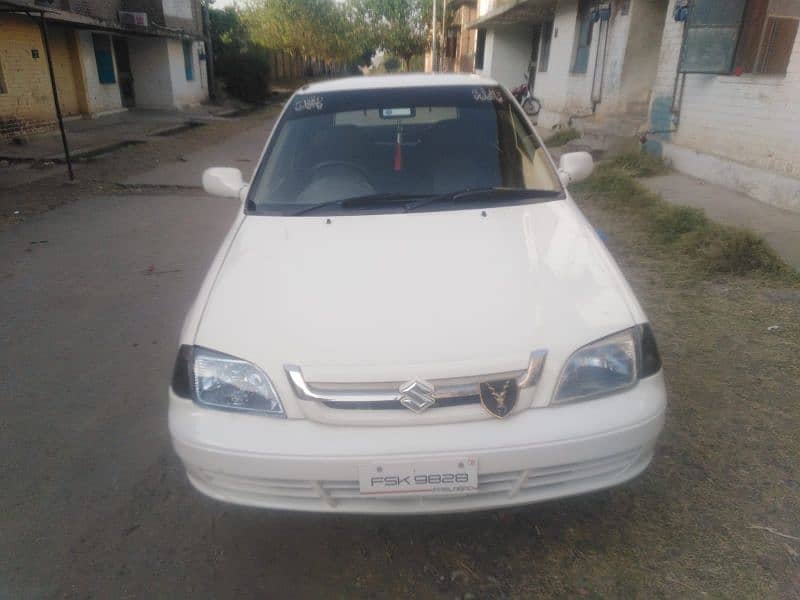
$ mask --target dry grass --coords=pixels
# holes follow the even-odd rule
[[[662,353],[669,395],[667,423],[651,467],[637,480],[609,491],[512,510],[462,516],[364,521],[368,533],[382,541],[392,558],[371,561],[369,588],[388,590],[382,597],[461,598],[469,591],[476,598],[800,598],[800,560],[791,552],[800,552],[800,543],[750,526],[765,526],[800,537],[800,413],[797,386],[800,376],[800,289],[755,276],[715,275],[712,280],[698,277],[684,255],[666,255],[651,243],[651,235],[638,219],[623,218],[592,199],[580,201],[588,218],[608,235],[610,247],[652,321]]]
[[[544,142],[549,148],[560,147],[575,139],[582,137],[582,134],[577,130],[573,128],[561,128]]]
[[[666,173],[669,169],[668,165],[661,158],[646,152],[642,151],[622,154],[610,161],[609,166],[621,169],[633,176],[640,177],[645,177],[658,175]]]
[[[630,484],[599,493],[512,510],[473,515],[404,519],[362,519],[364,536],[386,551],[364,559],[365,582],[344,592],[341,597],[366,597],[364,589],[385,590],[376,597],[463,598],[469,593],[476,598],[773,598],[800,599],[800,543],[753,526],[767,527],[800,538],[800,357],[800,284],[759,268],[737,275],[723,271],[708,271],[706,260],[683,250],[679,240],[705,226],[706,219],[696,212],[658,213],[659,197],[642,194],[630,177],[608,177],[617,190],[637,193],[629,198],[606,197],[586,186],[576,197],[587,218],[609,238],[607,243],[648,314],[659,341],[669,396],[668,420],[651,468]],[[748,235],[725,246],[749,257],[757,256]],[[654,227],[654,214],[665,221]]]
[[[645,157],[638,166],[629,158],[621,157],[602,169],[585,182],[574,186],[575,193],[626,219],[636,219],[637,225],[651,234],[649,244],[665,254],[673,257],[682,256],[691,272],[704,276],[710,273],[728,273],[740,275],[751,273],[793,284],[800,282],[800,276],[783,262],[763,240],[752,232],[718,224],[707,218],[704,212],[697,209],[669,204],[658,195],[646,189],[634,179],[633,174],[657,172],[658,164]]]

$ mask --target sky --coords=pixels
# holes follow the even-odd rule
[[[231,6],[233,5],[235,0],[216,0],[214,4],[214,8],[224,8],[227,6]]]

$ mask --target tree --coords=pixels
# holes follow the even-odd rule
[[[209,22],[211,39],[218,58],[227,55],[234,55],[243,52],[247,45],[249,37],[246,29],[235,9],[230,7],[221,10],[211,7],[209,11]]]
[[[209,9],[209,23],[217,75],[222,79],[229,94],[250,103],[259,104],[265,101],[269,92],[270,62],[266,49],[251,40],[248,31],[239,14],[234,8],[229,7],[223,10]]]
[[[383,60],[383,65],[386,71],[390,73],[397,71],[400,67],[400,63],[397,57],[392,56],[388,56]]]
[[[269,48],[285,50],[303,56],[346,62],[355,58],[363,52],[364,48],[354,30],[354,24],[349,18],[345,7],[334,0],[247,0],[242,7],[242,18],[254,41]]]
[[[430,14],[432,7],[432,0],[349,0],[350,9],[363,29],[370,32],[374,45],[402,59],[405,69],[408,70],[411,58],[424,53],[429,46],[430,30]]]

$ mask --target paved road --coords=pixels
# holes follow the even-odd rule
[[[509,511],[424,518],[321,516],[243,509],[207,500],[191,489],[168,439],[166,393],[181,322],[213,254],[238,210],[238,203],[194,193],[157,194],[148,193],[88,198],[31,218],[0,234],[0,598],[465,598],[532,597],[633,596],[654,588],[669,596],[735,586],[743,573],[781,584],[790,577],[784,548],[741,528],[741,523],[762,522],[791,533],[796,505],[785,503],[798,479],[788,467],[793,461],[791,415],[780,402],[789,400],[791,358],[778,334],[758,346],[760,354],[733,345],[723,361],[710,350],[732,330],[720,315],[737,304],[716,286],[711,290],[729,304],[697,301],[697,290],[668,290],[666,303],[653,270],[639,280],[665,328],[665,363],[673,374],[674,414],[660,458],[644,477],[621,489]],[[797,322],[786,306],[792,296],[767,304],[748,292],[741,325],[752,339],[767,335],[767,324]],[[731,413],[742,397],[762,396],[765,388],[771,410]],[[687,325],[711,322],[711,336],[694,349]],[[199,167],[202,154],[215,163],[231,144],[191,156]],[[769,375],[766,384],[734,366],[744,362]],[[729,439],[746,439],[750,445],[743,454],[726,444]],[[156,179],[163,166],[144,178]]]
[[[0,296],[3,300],[0,337],[0,598],[138,598],[225,597],[248,598],[397,597],[411,592],[422,598],[438,597],[452,585],[449,564],[440,575],[429,566],[431,545],[440,543],[457,554],[459,545],[491,528],[497,514],[420,520],[301,515],[231,507],[203,498],[190,487],[168,438],[166,393],[182,319],[216,249],[240,206],[234,201],[187,194],[96,197],[60,207],[0,233]]]
[[[309,518],[232,508],[205,499],[191,489],[170,446],[166,424],[166,392],[182,318],[218,245],[238,209],[238,203],[198,195],[100,197],[65,206],[0,234],[0,289],[4,315],[0,325],[1,358],[0,405],[0,598],[35,597],[181,597],[185,595],[227,597],[263,596],[268,591],[313,597],[326,589],[342,590],[353,584],[355,571],[338,563],[359,557],[357,548],[343,555],[341,551],[371,533],[362,526],[346,533],[342,519]],[[320,577],[308,573],[313,562]],[[340,551],[331,553],[333,539]]]
[[[121,182],[128,185],[199,187],[203,170],[210,166],[234,167],[242,170],[244,177],[248,180],[257,163],[268,135],[274,124],[274,119],[266,119],[247,131],[231,137],[211,147],[202,148],[185,155],[181,161],[168,163],[150,171],[126,178]]]
[[[234,201],[174,192],[170,194],[137,194],[88,198],[61,207],[0,232],[0,299],[0,553],[0,598],[237,597],[351,597],[372,589],[371,596],[391,597],[413,588],[422,598],[437,594],[436,585],[450,585],[449,576],[432,575],[419,543],[431,534],[426,522],[447,531],[451,520],[420,521],[407,528],[409,521],[309,516],[242,509],[207,500],[191,489],[168,439],[166,393],[181,323],[215,251],[240,206]],[[231,142],[199,154],[213,160],[230,154]],[[426,583],[411,584],[413,575],[426,577]],[[144,179],[157,181],[161,167]],[[481,528],[489,516],[472,522]]]

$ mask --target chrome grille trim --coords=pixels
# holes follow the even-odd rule
[[[321,403],[332,408],[359,409],[401,409],[399,389],[405,382],[357,383],[308,383],[304,378],[301,367],[294,365],[285,365],[284,370],[295,393],[301,400]],[[541,374],[547,354],[547,350],[538,350],[531,353],[528,368],[524,370],[465,377],[431,380],[435,388],[433,396],[438,402],[431,408],[480,403],[480,383],[514,378],[521,389],[535,386]]]

